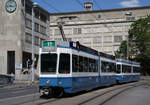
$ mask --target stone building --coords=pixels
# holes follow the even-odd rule
[[[101,52],[102,52],[115,55],[114,54],[114,50],[115,51],[118,49],[120,44],[122,40],[126,40],[128,35],[128,31],[130,27],[131,24],[136,20],[140,18],[143,18],[149,15],[150,15],[150,6],[146,7],[123,8],[119,9],[101,10],[92,10],[92,3],[87,2],[89,3],[85,3],[85,11],[75,12],[60,13],[56,13],[50,14],[50,22],[49,37],[53,40],[62,40],[59,30],[57,27],[57,22],[62,22],[65,35],[68,40],[77,41],[86,46],[88,46]]]
[[[15,78],[17,79],[24,78],[22,74],[24,70],[28,69],[27,68],[27,60],[31,60],[32,44],[32,5],[33,3],[29,0],[0,0],[0,74],[11,74],[11,73],[15,74]],[[48,38],[49,22],[49,13],[43,9],[38,6],[34,8],[35,17],[34,20],[34,27],[35,25],[34,32],[34,36],[35,41],[34,45],[35,53],[35,69],[37,68],[38,54],[39,47],[42,43],[42,41]]]

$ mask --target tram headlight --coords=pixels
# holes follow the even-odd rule
[[[50,82],[50,80],[47,80],[46,83],[49,84]]]

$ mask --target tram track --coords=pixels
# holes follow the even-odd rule
[[[103,105],[104,104],[116,96],[120,94],[125,91],[129,90],[129,89],[137,87],[146,84],[144,83],[140,84],[135,84],[129,85],[127,84],[126,86],[126,84],[122,86],[120,86],[114,89],[114,88],[104,92],[98,95],[93,97],[90,99],[84,101],[78,104],[79,105],[90,105],[88,104],[93,105]]]
[[[50,105],[48,104],[55,105],[71,105],[69,104],[74,105],[104,105],[104,104],[112,99],[118,95],[130,89],[140,86],[145,85],[149,85],[147,81],[146,82],[140,81],[141,82],[127,83],[129,84],[117,85],[113,85],[115,86],[99,89],[101,88],[97,89],[94,89],[94,90],[83,93],[82,92],[69,97],[55,98],[50,98],[44,99],[42,98],[36,99],[30,102],[25,103],[21,103],[17,105]]]

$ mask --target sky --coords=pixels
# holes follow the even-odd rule
[[[51,13],[67,12],[82,11],[84,10],[84,2],[93,2],[93,9],[96,10],[107,9],[124,8],[133,7],[146,6],[150,6],[150,0],[31,0],[34,2],[39,3],[37,4]]]

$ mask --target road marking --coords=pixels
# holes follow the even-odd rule
[[[19,98],[25,98],[23,97],[33,96],[40,95],[40,93],[34,93],[36,94],[32,94],[21,96],[8,98],[2,99],[1,98],[0,102],[11,100]]]

